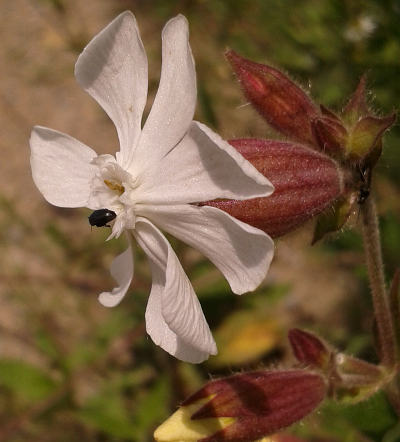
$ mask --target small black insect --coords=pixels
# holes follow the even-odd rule
[[[107,224],[115,219],[117,215],[114,211],[107,209],[98,209],[93,212],[88,218],[89,222],[91,226],[104,227],[102,226],[111,227]]]
[[[361,205],[365,203],[370,194],[370,190],[362,186],[361,186],[359,190],[358,198],[357,201],[359,205]]]
[[[371,180],[372,176],[371,175],[371,169],[369,168],[365,169],[361,169],[361,166],[359,170],[361,180],[361,184],[359,188],[358,198],[357,201],[359,205],[361,205],[365,203],[370,194]]]

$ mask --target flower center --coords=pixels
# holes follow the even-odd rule
[[[121,195],[125,192],[125,188],[121,184],[117,182],[112,180],[104,179],[104,183],[113,191],[114,191],[120,195]]]
[[[109,238],[118,237],[125,230],[130,229],[134,229],[136,220],[134,191],[137,187],[137,182],[132,175],[121,167],[112,155],[101,155],[92,160],[92,164],[99,167],[92,181],[91,192],[88,207],[95,209],[109,209],[117,214],[112,226],[112,232]]]

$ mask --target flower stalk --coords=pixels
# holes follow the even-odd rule
[[[396,346],[393,319],[390,310],[390,304],[385,285],[379,226],[374,199],[371,195],[361,206],[363,238],[369,279],[373,302],[374,310],[378,333],[378,343],[380,354],[382,364],[388,368],[394,368],[396,361]]]

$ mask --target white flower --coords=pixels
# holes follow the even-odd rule
[[[162,34],[162,67],[159,88],[150,113],[142,130],[141,121],[147,95],[147,60],[134,16],[129,12],[123,12],[90,42],[78,59],[74,73],[80,85],[102,106],[116,126],[121,150],[115,155],[98,155],[90,148],[68,135],[43,127],[34,127],[30,140],[32,173],[35,184],[49,203],[63,207],[87,207],[94,210],[109,209],[116,213],[111,236],[117,237],[124,231],[128,233],[129,248],[112,261],[111,273],[119,285],[111,291],[101,293],[98,300],[108,308],[117,305],[125,295],[133,278],[133,259],[130,240],[134,238],[147,255],[152,271],[152,287],[146,311],[146,330],[155,343],[179,359],[197,363],[216,353],[216,346],[194,291],[173,250],[159,228],[173,235],[199,250],[219,268],[236,294],[254,290],[264,278],[273,255],[273,242],[266,234],[237,220],[216,208],[189,204],[219,198],[245,199],[269,195],[274,190],[269,181],[227,143],[205,126],[192,120],[195,108],[196,94],[195,68],[188,40],[188,26],[186,18],[180,15],[167,22]]]

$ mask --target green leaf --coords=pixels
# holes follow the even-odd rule
[[[359,429],[366,432],[377,433],[381,432],[393,426],[397,421],[392,409],[385,396],[381,391],[366,401],[358,404],[354,406],[344,407],[342,412],[346,419]]]
[[[382,442],[398,442],[400,439],[400,423],[397,424],[387,432],[382,440]]]
[[[134,418],[135,428],[136,430],[135,441],[148,440],[147,437],[152,428],[168,416],[168,408],[170,393],[170,385],[166,376],[157,381],[143,398],[136,403],[136,412]]]
[[[106,387],[96,395],[90,398],[78,413],[78,417],[90,427],[114,437],[127,438],[133,441],[133,436],[136,430],[131,417],[128,412],[121,389],[117,388],[108,388]]]
[[[118,375],[114,378],[108,380],[102,385],[97,393],[88,399],[81,409],[77,413],[77,417],[87,425],[112,437],[122,438],[137,442],[146,441],[151,427],[163,419],[167,414],[169,390],[169,385],[166,378],[161,378],[148,390],[141,391],[138,387],[138,383],[142,384],[146,379],[149,370],[137,370],[132,373]],[[134,395],[128,393],[134,389]]]
[[[0,361],[0,385],[7,388],[25,401],[34,401],[42,399],[46,397],[54,391],[56,387],[56,383],[52,379],[45,371],[37,367],[18,360],[8,360],[4,359]]]
[[[397,421],[397,419],[383,392],[379,392],[373,396],[368,400],[355,405],[347,406],[331,402],[324,407],[324,413],[331,425],[334,422],[340,422],[347,423],[348,426],[363,432],[374,434],[380,434],[391,428]]]
[[[72,371],[87,364],[91,363],[97,359],[101,359],[111,344],[113,340],[121,336],[128,331],[131,327],[135,325],[135,320],[130,317],[127,312],[121,310],[117,310],[109,314],[105,321],[99,324],[93,331],[93,336],[89,346],[87,341],[77,345],[76,345],[73,351],[65,357],[65,364],[68,370]]]

